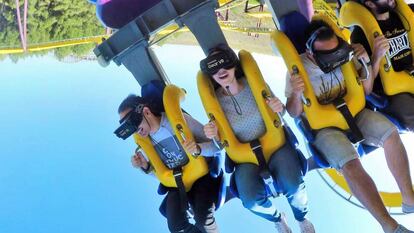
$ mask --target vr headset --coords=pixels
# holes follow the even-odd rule
[[[200,61],[200,67],[202,71],[203,72],[211,76],[217,73],[221,68],[228,69],[235,67],[238,63],[238,59],[236,54],[231,50],[227,49],[221,49],[219,50],[213,51],[214,55],[210,55],[206,58]]]
[[[145,105],[143,104],[139,104],[118,122],[121,124],[114,132],[114,134],[118,137],[123,139],[124,140],[131,136],[133,134],[138,130],[138,127],[141,123],[143,119],[142,111]]]
[[[338,45],[335,49],[320,51],[315,51],[313,47],[314,42],[316,41],[321,31],[326,30],[328,27],[321,27],[313,33],[307,41],[306,44],[307,49],[314,55],[315,60],[317,64],[324,73],[328,73],[332,71],[338,67],[352,60],[353,55],[354,53],[352,47],[345,41],[341,38],[337,36],[338,40]]]

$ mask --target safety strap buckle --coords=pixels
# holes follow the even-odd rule
[[[253,151],[254,152],[257,150],[262,148],[263,147],[259,144],[257,145],[255,145],[251,148]]]
[[[279,195],[275,188],[274,183],[275,182],[270,173],[263,153],[262,146],[259,141],[260,140],[254,140],[250,142],[250,146],[257,159],[260,172],[260,175],[263,180],[265,184],[265,185],[270,192],[273,197],[277,197]]]
[[[261,176],[263,180],[266,185],[272,185],[274,180],[273,180],[272,176],[268,175],[263,175]]]
[[[347,105],[345,101],[342,101],[341,103],[340,101],[338,105],[335,105],[336,109],[338,109],[338,110],[342,108],[343,107],[347,107]]]
[[[182,170],[180,169],[174,169],[173,172],[173,176],[176,177],[181,177],[182,175]]]
[[[279,195],[279,194],[276,189],[274,185],[275,182],[273,178],[269,172],[268,170],[265,170],[261,172],[260,175],[262,178],[264,182],[266,187],[270,192],[270,194],[274,197],[278,197]]]

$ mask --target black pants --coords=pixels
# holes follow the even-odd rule
[[[411,94],[406,93],[403,93],[392,96],[388,97],[389,102],[389,106],[386,107],[385,112],[390,114],[396,118],[406,127],[411,131],[414,131],[414,107],[413,109],[414,101],[414,96]]]
[[[218,228],[214,218],[215,202],[217,200],[219,188],[219,180],[213,178],[208,174],[195,182],[190,190],[187,194],[188,200],[193,210],[194,214],[195,225],[190,223],[186,211],[181,208],[179,193],[177,189],[172,189],[168,191],[166,198],[166,214],[169,230],[173,233],[219,233]]]

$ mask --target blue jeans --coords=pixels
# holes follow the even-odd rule
[[[287,143],[272,155],[268,164],[269,170],[273,178],[277,185],[277,190],[281,190],[287,199],[290,205],[296,220],[303,221],[308,211],[308,200],[302,172],[300,162],[295,150]],[[235,179],[240,198],[244,207],[248,209],[255,214],[273,222],[278,222],[280,219],[280,214],[272,202],[267,196],[264,182],[259,173],[259,166],[250,163],[236,164]]]

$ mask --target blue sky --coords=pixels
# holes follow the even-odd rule
[[[95,61],[70,64],[59,62],[50,56],[38,58],[34,57],[22,60],[15,64],[7,60],[1,62],[0,91],[0,149],[0,232],[14,233],[27,232],[35,233],[110,232],[124,233],[135,232],[167,232],[165,219],[157,212],[162,198],[155,193],[158,183],[154,178],[142,174],[130,166],[130,157],[135,147],[132,140],[121,141],[112,134],[117,125],[118,118],[116,111],[121,100],[130,93],[139,93],[140,88],[130,73],[124,68],[113,64],[103,69]],[[317,172],[310,172],[306,177],[311,210],[309,217],[314,223],[318,232],[336,232],[340,233],[357,232],[381,232],[380,228],[366,210],[355,207],[336,195],[322,181]],[[166,45],[155,50],[171,81],[187,90],[187,97],[183,107],[204,124],[206,119],[197,94],[195,79],[199,61],[203,55],[199,47]],[[243,208],[239,200],[232,200],[215,214],[222,232],[275,232],[273,225],[257,217]],[[284,100],[283,93],[286,70],[280,58],[254,54],[264,75],[274,92]],[[387,173],[377,174],[385,169],[383,156],[379,153],[364,159],[364,163],[380,187],[392,189],[396,186]],[[286,214],[295,233],[299,231],[285,199],[281,197],[275,200],[276,205]],[[414,229],[414,215],[397,217],[399,221],[404,222]],[[186,54],[178,59],[175,54]],[[285,117],[292,126],[291,118]],[[414,150],[409,149],[412,158]]]

